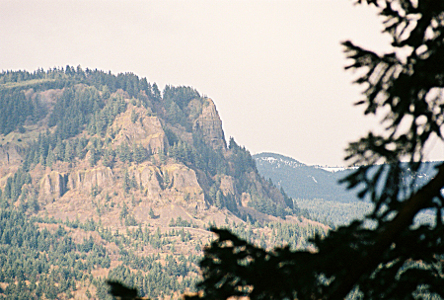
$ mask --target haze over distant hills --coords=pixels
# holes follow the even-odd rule
[[[350,170],[343,168],[330,168],[324,169],[317,166],[309,166],[292,158],[273,153],[262,153],[253,155],[257,168],[261,175],[272,180],[273,183],[280,187],[283,187],[289,196],[296,199],[323,199],[332,201],[345,202],[357,201],[357,197],[351,192],[346,189],[346,186],[338,183],[339,180],[349,174]]]
[[[366,201],[362,201],[356,196],[359,189],[348,190],[344,184],[338,183],[341,179],[351,174],[354,168],[309,166],[290,157],[274,153],[261,153],[253,155],[257,168],[260,174],[285,190],[289,196],[293,198],[298,207],[304,210],[314,219],[334,227],[335,226],[349,223],[355,219],[361,218],[367,213],[371,211],[372,204]],[[437,173],[435,168],[440,162],[429,162],[424,164],[417,173],[410,172],[406,164],[405,180],[416,180],[415,189],[419,188],[431,179]],[[420,213],[418,222],[429,222],[430,219],[427,212]]]
[[[279,187],[283,187],[289,196],[296,199],[322,199],[330,201],[343,202],[350,202],[357,201],[356,190],[348,190],[344,184],[339,183],[339,181],[350,174],[355,168],[320,166],[309,166],[290,157],[274,153],[269,153],[266,152],[253,155],[258,170],[261,175],[270,180]],[[411,180],[415,178],[417,187],[419,187],[432,178],[436,172],[434,167],[440,162],[429,162],[424,164],[420,170],[415,174],[409,172],[405,174],[407,180]]]

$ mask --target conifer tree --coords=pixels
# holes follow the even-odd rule
[[[65,147],[64,143],[63,143],[61,138],[58,138],[56,144],[55,148],[54,149],[54,153],[57,161],[58,160],[63,160],[63,159],[65,155]]]
[[[86,153],[84,144],[86,144],[86,140],[84,143],[82,140],[83,138],[79,139],[78,140],[75,147],[75,156],[79,158],[79,159],[83,159]]]
[[[41,154],[39,159],[39,163],[43,166],[46,166],[46,159],[44,155],[42,154]]]
[[[364,299],[444,299],[444,227],[442,215],[444,207],[444,198],[441,191],[444,187],[444,164],[438,167],[436,177],[420,187],[417,180],[405,180],[404,173],[420,170],[424,157],[426,144],[433,136],[443,141],[444,109],[444,2],[420,0],[366,0],[367,4],[375,6],[384,22],[384,31],[391,35],[393,52],[380,55],[355,45],[349,41],[343,43],[346,54],[352,63],[345,69],[356,69],[358,76],[356,83],[364,86],[363,99],[356,103],[365,107],[365,114],[384,114],[384,134],[370,133],[365,137],[349,145],[346,158],[351,164],[362,165],[342,181],[352,189],[359,188],[359,197],[372,200],[375,209],[362,219],[332,231],[325,237],[317,236],[313,241],[316,251],[292,251],[287,247],[267,251],[239,238],[226,230],[212,229],[219,237],[205,251],[205,256],[201,263],[203,280],[199,285],[201,292],[187,299],[225,299],[245,296],[252,299],[344,299],[348,296]],[[435,222],[431,225],[413,226],[414,217],[425,208],[435,215]],[[230,149],[236,150],[236,145],[230,141]]]
[[[92,147],[89,151],[89,156],[88,161],[90,166],[93,167],[95,166],[98,159],[98,154],[96,149]]]
[[[66,144],[65,151],[64,161],[68,162],[72,162],[75,156],[75,154],[73,146],[71,142],[69,140]]]
[[[130,181],[129,175],[127,170],[125,170],[124,177],[123,186],[123,190],[124,188],[125,193],[128,193],[132,186],[131,179]]]
[[[131,150],[128,145],[127,143],[122,143],[119,148],[119,159],[123,162],[131,162],[133,156]]]
[[[51,146],[48,152],[47,161],[46,159],[46,163],[50,168],[56,161],[56,157],[52,148]]]

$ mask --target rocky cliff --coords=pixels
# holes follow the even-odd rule
[[[0,238],[2,269],[0,273],[0,298],[39,299],[107,299],[105,279],[117,280],[130,285],[137,283],[141,296],[153,299],[177,299],[183,293],[192,289],[199,274],[197,264],[201,249],[213,239],[209,226],[228,226],[243,238],[269,248],[285,243],[293,247],[303,247],[307,245],[304,239],[311,234],[325,232],[326,228],[302,218],[292,199],[260,176],[248,150],[231,139],[227,147],[220,117],[213,101],[189,87],[166,87],[161,94],[156,85],[131,73],[115,75],[96,70],[67,67],[63,69],[39,70],[33,73],[24,71],[0,73]],[[30,272],[28,266],[39,266]]]
[[[23,84],[23,99],[33,109],[14,130],[2,136],[0,147],[0,187],[6,189],[7,181],[19,168],[24,170],[32,176],[31,194],[36,195],[42,208],[41,213],[52,211],[60,218],[83,215],[93,217],[93,210],[100,212],[101,218],[108,217],[109,222],[118,222],[113,217],[123,204],[132,199],[132,214],[141,217],[147,215],[138,211],[147,209],[163,211],[172,204],[181,207],[187,214],[199,219],[211,213],[212,209],[222,209],[237,218],[259,218],[265,220],[271,215],[283,217],[293,213],[296,209],[291,201],[274,186],[259,176],[250,154],[245,148],[234,144],[227,147],[221,121],[214,102],[206,97],[201,97],[197,91],[188,87],[166,87],[162,97],[149,85],[140,86],[135,89],[128,86],[118,89],[116,85],[90,83],[86,80],[82,82],[71,82],[58,86],[52,81],[51,86]],[[164,219],[161,213],[158,219]]]
[[[215,149],[222,149],[222,150],[226,148],[226,143],[224,133],[222,129],[222,123],[213,101],[205,97],[201,114],[198,116],[194,123],[193,130],[201,133],[206,141]]]

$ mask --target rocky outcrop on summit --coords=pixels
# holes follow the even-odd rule
[[[55,218],[64,219],[78,217],[83,220],[87,218],[103,219],[108,224],[118,225],[123,222],[130,224],[147,222],[148,218],[156,222],[168,222],[172,215],[167,210],[173,207],[189,218],[202,218],[217,211],[222,215],[232,215],[245,220],[254,211],[283,218],[297,211],[291,200],[286,197],[273,185],[258,175],[256,167],[249,151],[230,140],[230,147],[227,146],[219,114],[213,101],[190,87],[178,87],[166,86],[161,94],[155,85],[149,85],[146,81],[132,82],[136,77],[122,74],[115,78],[118,82],[112,83],[114,77],[110,74],[103,74],[95,80],[72,78],[70,72],[62,74],[60,81],[47,83],[38,81],[35,89],[30,88],[30,82],[21,85],[24,94],[28,104],[35,107],[33,116],[23,115],[24,124],[19,124],[0,140],[0,188],[4,188],[9,180],[9,186],[20,189],[25,179],[18,176],[13,180],[9,178],[20,172],[29,174],[32,180],[23,191],[23,198],[37,195],[40,206],[38,213],[53,211]]]
[[[126,143],[130,144],[137,143],[150,150],[154,153],[158,153],[165,150],[164,148],[166,140],[164,131],[161,123],[158,117],[147,115],[147,111],[146,108],[129,105],[129,108],[123,113],[117,117],[113,125],[115,131],[118,132],[115,139],[116,144]]]
[[[192,129],[201,133],[206,141],[215,149],[226,149],[226,144],[224,134],[222,127],[222,122],[217,111],[215,106],[212,100],[206,97],[200,116],[196,120]]]

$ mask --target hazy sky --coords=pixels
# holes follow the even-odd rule
[[[135,1],[123,0],[89,1],[60,0],[52,1],[10,1],[0,0],[0,70],[37,69],[69,65],[114,72],[132,72],[162,87],[166,84],[191,86],[214,100],[221,116],[226,137],[233,136],[238,143],[245,146],[253,153],[271,151],[290,156],[306,164],[343,165],[344,149],[350,141],[354,141],[371,129],[378,127],[378,122],[362,115],[362,110],[351,105],[360,98],[360,87],[352,85],[353,73],[342,70],[346,63],[340,42],[349,39],[361,46],[381,50],[389,48],[389,39],[380,33],[382,28],[374,10],[366,6],[354,6],[351,0],[235,1],[164,1]],[[429,159],[444,159],[444,148],[431,151]]]

